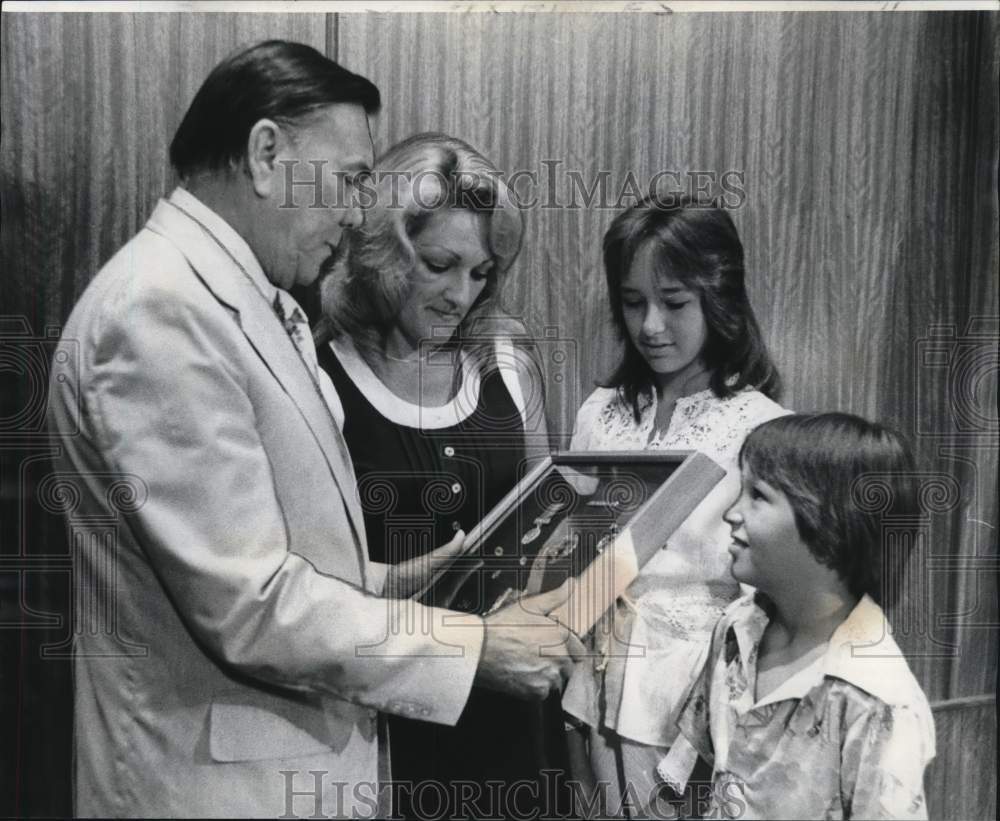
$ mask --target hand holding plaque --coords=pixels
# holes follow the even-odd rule
[[[585,649],[577,636],[549,616],[552,611],[565,606],[572,597],[574,582],[568,579],[563,585],[546,593],[520,599],[485,617],[485,637],[476,680],[477,685],[523,698],[543,700],[553,690],[560,690],[571,672],[574,660],[585,657]]]

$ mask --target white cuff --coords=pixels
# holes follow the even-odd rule
[[[669,786],[678,794],[683,793],[697,762],[699,753],[690,743],[683,734],[679,734],[666,757],[656,766],[656,771],[661,780]]]

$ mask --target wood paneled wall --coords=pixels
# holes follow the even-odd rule
[[[745,197],[733,214],[746,244],[752,300],[787,384],[785,403],[798,410],[843,409],[893,422],[913,437],[924,464],[928,518],[908,582],[907,610],[892,614],[913,667],[933,700],[993,692],[996,683],[998,223],[998,16],[990,13],[813,13],[771,14],[2,14],[2,280],[4,334],[17,323],[37,334],[60,325],[96,269],[135,232],[172,182],[166,147],[192,96],[214,63],[237,46],[273,36],[307,42],[375,81],[383,93],[383,111],[373,122],[377,150],[417,130],[443,130],[471,142],[509,173],[522,169],[539,175],[532,192],[556,207],[528,209],[526,245],[506,285],[505,305],[539,335],[551,328],[573,364],[565,380],[548,385],[549,416],[559,444],[567,441],[576,407],[617,357],[602,281],[599,244],[616,208],[573,206],[572,171],[588,186],[604,171],[612,206],[632,173],[642,188],[656,171],[739,172]],[[4,722],[2,784],[13,814],[68,814],[68,666],[38,659],[38,646],[53,630],[1,631]],[[20,551],[63,553],[60,525],[33,508],[28,463],[39,451],[0,431],[4,475],[1,561]],[[36,573],[23,595],[43,613],[65,608],[66,586]],[[3,400],[16,410],[35,400],[24,373],[2,360]],[[0,572],[2,616],[25,580]],[[976,735],[985,763],[995,762],[995,745]],[[954,818],[949,801],[931,806]],[[950,729],[941,744],[961,743]]]
[[[929,819],[992,819],[996,817],[997,799],[996,766],[997,742],[996,693],[986,696],[943,701],[932,705],[937,739],[937,756],[927,770],[924,780]]]
[[[327,46],[326,15],[210,14],[3,14],[3,94],[4,255],[8,284],[27,287],[26,314],[58,324],[66,318],[78,295],[103,263],[143,225],[157,200],[174,186],[166,150],[196,90],[216,63],[236,48],[273,37],[303,41],[323,51]]]

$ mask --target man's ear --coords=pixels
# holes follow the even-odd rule
[[[278,124],[269,119],[261,119],[254,124],[250,131],[247,142],[246,158],[247,168],[255,193],[264,199],[274,193],[284,169],[277,163],[277,159],[289,137]]]

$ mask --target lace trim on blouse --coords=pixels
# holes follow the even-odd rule
[[[781,407],[754,389],[746,389],[724,399],[719,398],[709,389],[678,399],[667,430],[658,432],[653,429],[658,403],[656,395],[639,397],[640,421],[636,423],[631,407],[615,388],[600,388],[591,395],[579,412],[577,430],[571,448],[585,450],[639,449],[689,449],[700,450],[710,455],[734,457],[748,431],[765,419],[781,414]]]

